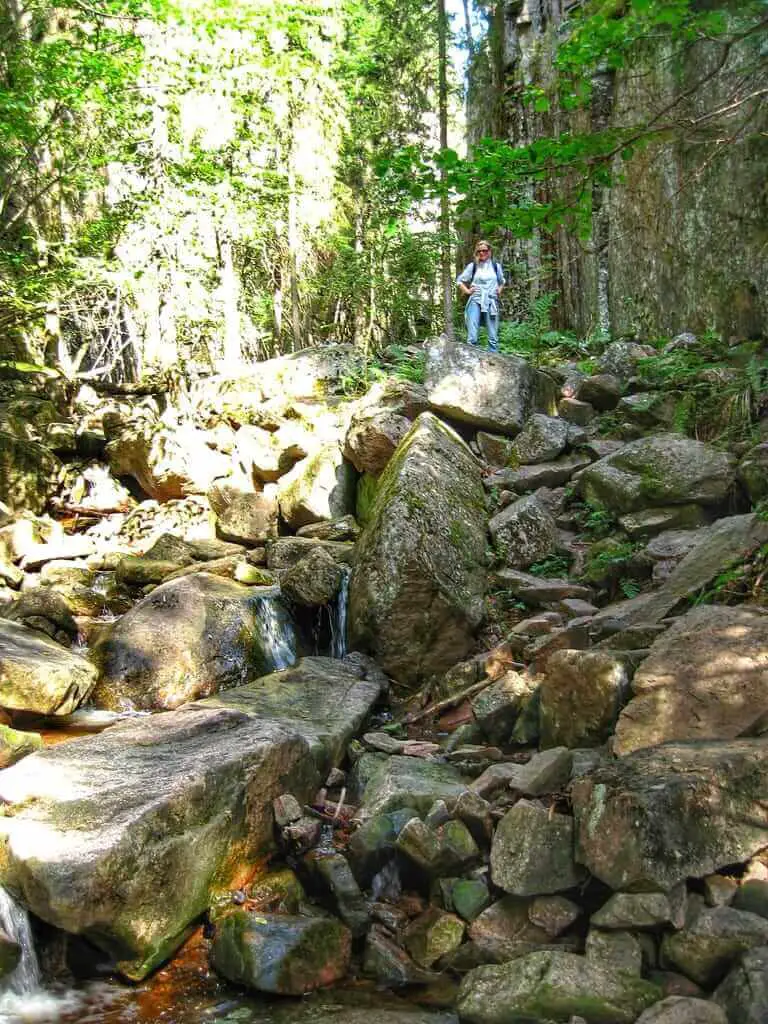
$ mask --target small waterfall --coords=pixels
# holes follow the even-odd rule
[[[18,944],[21,950],[21,957],[16,969],[1,982],[3,991],[18,995],[30,994],[40,990],[42,981],[40,969],[34,948],[32,932],[28,912],[0,885],[0,927],[10,939]],[[0,1015],[3,1009],[3,996],[0,996]]]
[[[332,657],[342,659],[347,653],[347,616],[350,572],[346,565],[343,569],[342,582],[334,603],[329,609],[331,640],[331,646],[330,653]]]
[[[267,666],[267,671],[278,671],[293,665],[296,660],[296,652],[297,646],[295,632],[289,615],[279,599],[278,592],[272,588],[255,606],[256,614],[261,628],[262,650]]]

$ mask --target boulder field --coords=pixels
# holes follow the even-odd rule
[[[89,436],[88,453],[53,445],[72,425],[43,394],[25,428],[37,445],[35,461],[4,452],[5,495],[0,517],[0,883],[65,944],[75,935],[128,980],[146,979],[202,924],[213,971],[239,987],[293,997],[351,977],[441,1001],[442,1010],[342,1009],[333,1019],[488,1024],[751,1024],[768,1020],[768,634],[764,443],[713,444],[672,431],[674,398],[643,390],[642,363],[654,350],[609,346],[594,374],[571,365],[544,368],[437,338],[411,355],[424,367],[424,385],[391,377],[349,399],[348,381],[360,378],[359,354],[340,345],[268,361],[247,377],[199,379],[183,412],[152,397],[104,396],[87,387],[74,398],[75,436]],[[0,990],[13,984],[19,944],[0,931]]]

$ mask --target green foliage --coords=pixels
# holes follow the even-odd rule
[[[768,605],[768,544],[764,544],[736,560],[696,594],[691,603],[695,606],[708,603],[739,604],[747,601],[762,606]]]
[[[619,529],[618,522],[611,512],[604,507],[596,503],[591,503],[575,500],[571,500],[569,504],[569,511],[573,517],[580,531],[592,539],[597,540],[604,538],[615,532]]]
[[[766,400],[768,389],[768,364],[757,343],[749,343],[735,350],[726,345],[715,335],[709,334],[701,338],[695,347],[683,347],[641,360],[637,367],[640,377],[646,388],[678,393],[674,423],[676,429],[700,440],[730,442],[749,439]]]
[[[563,555],[556,554],[534,563],[528,568],[528,572],[535,576],[544,577],[558,577],[567,576],[570,564],[570,559]]]
[[[506,354],[519,356],[527,359],[537,366],[558,363],[585,352],[584,343],[578,341],[573,334],[553,330],[551,323],[551,314],[557,298],[557,293],[549,292],[541,295],[532,301],[527,315],[524,320],[508,321],[502,320],[499,331],[499,350]]]

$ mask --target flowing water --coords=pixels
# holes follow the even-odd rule
[[[348,567],[343,567],[342,583],[335,601],[329,610],[330,622],[331,642],[330,657],[342,659],[347,653],[347,616],[350,573]]]
[[[272,589],[256,603],[256,613],[261,633],[262,651],[267,664],[266,671],[269,672],[282,670],[293,665],[297,657],[297,645],[295,631],[290,616],[279,598],[279,591]]]

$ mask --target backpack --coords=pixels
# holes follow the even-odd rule
[[[502,270],[500,265],[495,259],[492,263],[496,273],[497,283],[501,286],[502,284]],[[471,265],[472,269],[469,284],[471,284],[474,278],[476,271],[476,262],[472,261]]]

